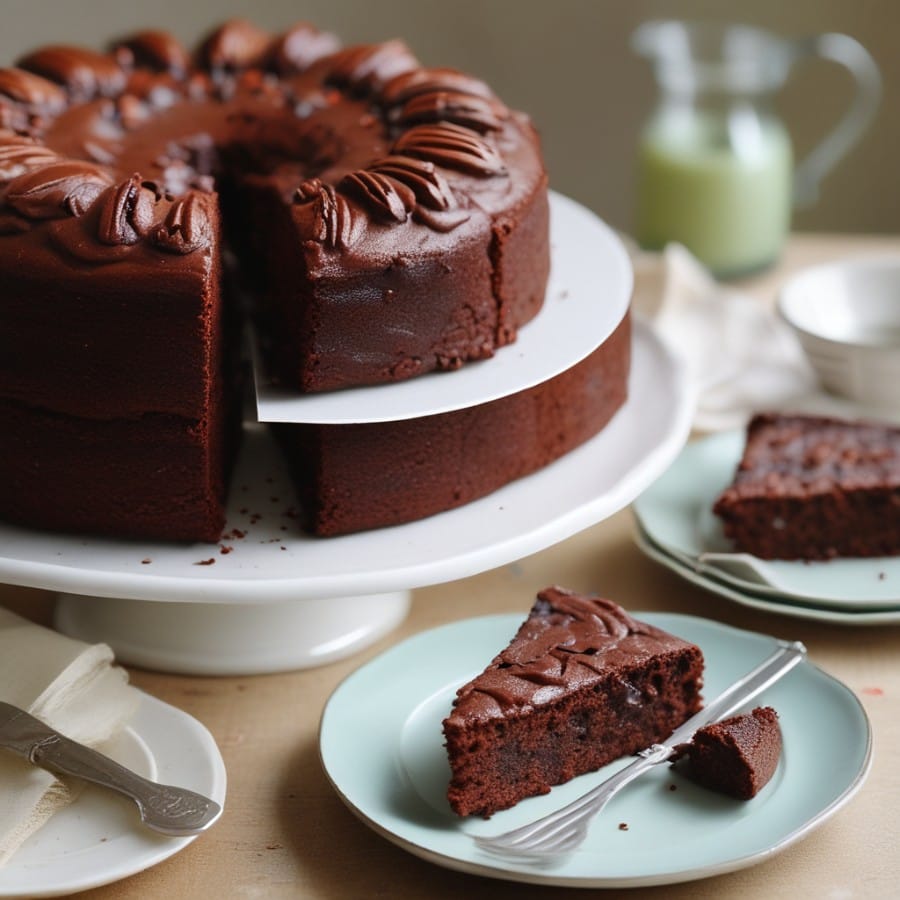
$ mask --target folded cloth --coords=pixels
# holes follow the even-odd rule
[[[90,746],[99,746],[118,735],[137,709],[140,693],[128,684],[126,671],[113,665],[113,652],[105,645],[88,645],[34,624],[0,607],[0,700],[19,706],[65,735]],[[4,864],[29,836],[77,795],[78,785],[58,778],[5,751],[0,750],[0,867]]]
[[[756,299],[717,283],[703,266],[682,245],[670,244],[659,254],[630,248],[635,271],[634,309],[652,322],[660,336],[685,364],[697,393],[697,407],[693,424],[697,431],[712,431],[742,427],[753,412],[763,409],[808,406],[816,385],[816,377],[795,336],[774,312]]]

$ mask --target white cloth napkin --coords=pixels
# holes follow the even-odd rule
[[[774,312],[756,299],[716,282],[702,265],[682,245],[670,244],[660,254],[630,248],[635,271],[634,308],[653,323],[662,339],[684,361],[699,396],[693,426],[698,431],[712,431],[742,427],[753,411],[806,406],[816,387],[816,377],[794,335]]]
[[[113,652],[105,645],[88,645],[34,624],[0,607],[0,700],[19,706],[65,735],[90,746],[101,745],[119,734],[137,709],[140,693],[128,684],[126,671],[113,665]],[[62,781],[9,752],[0,750],[0,867],[4,864],[29,836],[76,796],[78,785]]]

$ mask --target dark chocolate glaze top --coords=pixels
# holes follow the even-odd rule
[[[0,69],[0,235],[61,237],[44,223],[65,218],[80,219],[80,230],[62,229],[80,258],[98,263],[115,259],[84,249],[89,240],[100,246],[146,246],[163,253],[190,254],[205,246],[210,231],[199,222],[208,206],[198,196],[214,190],[213,177],[224,170],[268,177],[288,204],[295,204],[296,220],[323,254],[346,251],[366,232],[368,254],[390,256],[392,244],[411,237],[395,230],[419,229],[418,244],[459,230],[485,228],[485,221],[528,197],[544,177],[536,135],[526,116],[509,111],[482,81],[454,70],[424,68],[401,41],[339,49],[337,39],[302,22],[282,35],[271,35],[244,21],[233,21],[214,31],[193,54],[166,32],[147,31],[116,41],[107,53],[67,46],[45,47],[23,56],[14,68]],[[99,203],[104,209],[92,218],[85,214]]]
[[[557,699],[563,695],[613,675],[625,665],[632,666],[660,654],[690,646],[687,642],[651,625],[637,621],[611,600],[577,594],[558,587],[550,587],[540,592],[531,613],[507,648],[494,659],[484,672],[460,688],[448,724],[463,725],[468,721],[496,718],[524,712]],[[635,704],[642,702],[640,690],[632,686]]]
[[[823,417],[765,413],[756,415],[748,426],[746,447],[733,484],[724,491],[718,503],[762,497],[802,497],[831,492],[835,489],[850,490],[881,487],[900,488],[900,429],[872,422],[852,422]]]

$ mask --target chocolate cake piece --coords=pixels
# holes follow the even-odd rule
[[[553,587],[541,591],[530,614],[512,641],[481,674],[459,689],[452,710],[442,725],[452,774],[447,798],[456,814],[488,816],[529,796],[547,793],[551,787],[664,739],[699,708],[704,659],[699,648],[656,627],[635,620],[612,601]]]
[[[765,559],[825,560],[839,556],[856,557],[888,556],[900,553],[900,429],[883,424],[814,416],[764,413],[756,415],[748,425],[745,448],[733,481],[717,499],[712,510],[721,519],[725,535],[732,540],[737,549]]]
[[[688,777],[707,788],[744,800],[752,799],[771,779],[777,768],[782,748],[782,738],[776,711],[770,707],[757,707],[751,712],[737,715],[699,729],[689,743],[679,751],[678,766]]]

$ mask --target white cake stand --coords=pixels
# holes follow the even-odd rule
[[[466,577],[535,553],[607,517],[629,503],[669,465],[687,440],[694,403],[683,369],[647,326],[636,324],[629,399],[607,428],[593,439],[546,468],[464,507],[405,525],[330,539],[303,536],[297,528],[292,488],[281,457],[264,426],[249,426],[232,485],[225,536],[220,545],[149,543],[46,533],[0,524],[0,581],[61,592],[55,625],[78,639],[110,643],[121,662],[166,671],[194,674],[250,674],[315,666],[352,654],[395,628],[408,612],[411,589]],[[607,254],[619,259],[618,275],[592,284],[597,303],[624,312],[630,295],[630,273],[617,239],[595,218],[595,228],[578,232],[595,245],[583,258],[585,266]],[[553,297],[570,297],[554,258]],[[483,364],[485,384],[491,385],[489,365],[518,349],[514,344]],[[539,348],[542,314],[528,326],[530,340]],[[579,359],[586,355],[584,341],[576,341]],[[452,381],[458,374],[434,377]]]

